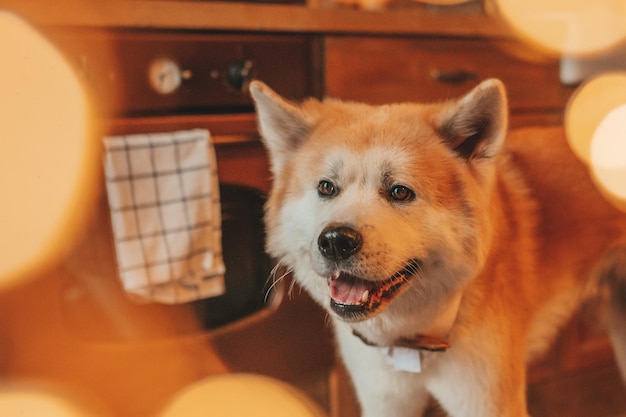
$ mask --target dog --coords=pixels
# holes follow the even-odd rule
[[[526,417],[526,364],[545,352],[561,327],[587,298],[604,302],[603,316],[622,371],[626,369],[626,215],[602,199],[583,164],[571,154],[564,139],[540,140],[528,134],[507,140],[508,109],[505,88],[499,80],[489,78],[459,99],[430,104],[404,103],[376,106],[333,99],[293,101],[283,98],[260,81],[253,81],[249,87],[256,109],[260,134],[268,152],[273,184],[266,205],[267,251],[328,313],[340,355],[350,375],[364,417],[414,417],[423,414],[431,394],[451,417]]]

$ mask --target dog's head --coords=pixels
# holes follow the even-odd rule
[[[252,82],[250,89],[256,105],[261,134],[269,152],[274,183],[267,207],[268,251],[294,272],[296,280],[321,304],[344,321],[362,321],[385,311],[398,311],[428,308],[459,288],[480,270],[488,250],[492,233],[489,226],[490,200],[495,185],[494,174],[497,157],[504,141],[507,119],[506,100],[502,84],[496,80],[487,80],[461,99],[438,104],[398,104],[375,106],[331,100],[320,101],[312,99],[296,104],[282,98],[261,82]]]

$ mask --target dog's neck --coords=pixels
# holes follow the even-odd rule
[[[399,337],[390,347],[401,347],[410,349],[423,350],[435,352],[442,352],[446,350],[451,346],[447,338],[442,338],[435,336],[418,334],[408,337]],[[357,330],[352,330],[352,333],[368,346],[379,347],[383,347],[370,341],[362,335]]]
[[[394,341],[390,347],[396,347],[437,352],[442,352],[447,350],[451,345],[449,338],[450,333],[457,317],[463,292],[459,291],[450,297],[450,298],[441,309],[439,314],[432,324],[426,331],[418,333],[414,335],[400,337]],[[370,346],[379,347],[384,347],[372,342],[356,330],[352,329],[352,333],[364,343]]]

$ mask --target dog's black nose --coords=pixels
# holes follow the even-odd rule
[[[323,230],[318,239],[318,248],[322,255],[328,259],[335,261],[345,260],[360,251],[362,244],[362,236],[358,231],[346,226],[330,226]]]

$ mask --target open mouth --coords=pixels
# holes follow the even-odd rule
[[[345,321],[359,321],[379,312],[393,300],[409,282],[411,277],[419,273],[422,264],[417,260],[412,260],[407,266],[384,281],[377,281],[369,280],[343,272],[335,272],[328,279],[331,299],[330,304],[331,309]]]

